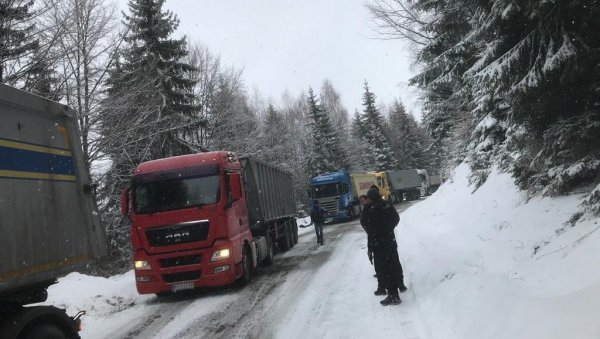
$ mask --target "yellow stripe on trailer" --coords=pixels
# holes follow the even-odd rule
[[[0,170],[0,177],[10,178],[25,179],[53,180],[56,181],[76,181],[76,177],[73,175],[67,175],[47,173],[31,172],[18,171]]]
[[[57,155],[64,156],[70,156],[72,155],[70,151],[62,149],[25,143],[8,140],[4,139],[0,139],[0,146],[8,147],[11,148],[24,150],[37,152]]]

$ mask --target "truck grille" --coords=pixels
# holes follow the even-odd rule
[[[196,280],[200,278],[201,272],[199,271],[191,271],[187,272],[184,272],[169,274],[162,275],[163,280],[168,283],[178,282],[183,281]]]
[[[201,262],[201,256],[199,255],[191,255],[187,256],[170,258],[159,259],[160,267],[165,268],[181,266],[189,265],[198,264]]]
[[[184,223],[181,224],[166,226],[146,230],[146,234],[149,244],[154,247],[182,244],[199,241],[206,240],[208,233],[209,222],[206,220],[201,221]]]
[[[332,217],[337,215],[339,208],[338,209],[339,203],[338,204],[339,198],[334,199],[336,200],[330,201],[332,200],[326,201],[319,201],[320,204],[322,208],[326,210],[326,217]]]

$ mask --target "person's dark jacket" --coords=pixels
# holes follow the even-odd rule
[[[367,212],[369,209],[371,205],[370,201],[369,203],[367,203],[363,206],[360,217],[360,223],[364,230],[368,233],[367,228]]]
[[[368,236],[368,249],[373,250],[387,248],[396,248],[397,246],[394,230],[399,221],[399,216],[396,210],[390,203],[381,200],[371,204],[369,208],[364,211],[364,215],[361,219],[361,223],[366,229]]]
[[[325,214],[326,212],[322,207],[318,206],[313,206],[313,207],[311,211],[311,220],[315,223],[324,223],[325,219]]]

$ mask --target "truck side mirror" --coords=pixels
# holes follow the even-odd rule
[[[238,173],[232,173],[229,178],[230,184],[231,194],[233,201],[239,200],[242,196],[242,190],[241,185],[240,174]]]
[[[130,191],[129,188],[125,188],[127,189],[123,189],[121,195],[121,213],[124,217],[125,216],[129,214],[129,195]]]

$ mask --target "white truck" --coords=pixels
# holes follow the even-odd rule
[[[423,169],[417,169],[417,173],[419,174],[421,182],[420,193],[421,191],[421,196],[426,196],[430,194],[431,187],[429,175],[428,176],[427,170]]]

